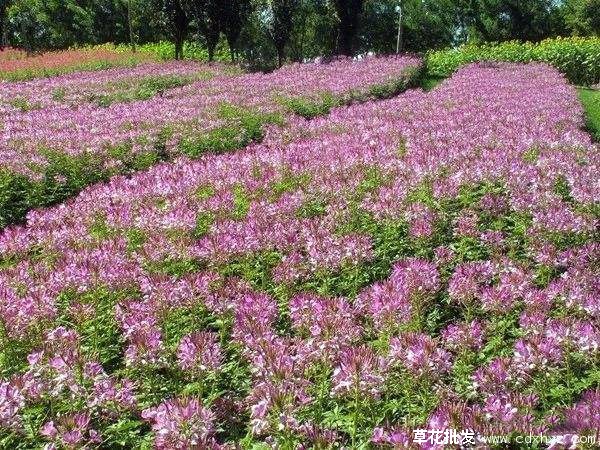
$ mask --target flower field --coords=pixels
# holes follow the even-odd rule
[[[110,45],[103,45],[89,48],[46,52],[29,56],[26,52],[16,49],[6,49],[0,52],[0,80],[11,81],[22,81],[42,77],[53,76],[80,71],[91,71],[107,69],[113,67],[133,67],[140,63],[155,60],[154,56],[149,53],[134,53],[128,50],[117,49]]]
[[[133,80],[115,70],[125,87],[114,87],[111,76],[73,75],[63,98],[50,95],[61,82],[55,79],[20,87],[31,104],[38,92],[40,107],[26,112],[6,105],[3,134],[32,146],[26,151],[6,150],[10,138],[2,143],[13,171],[29,176],[27,158],[37,158],[35,143],[51,144],[67,154],[101,153],[105,141],[135,140],[171,126],[164,150],[177,159],[88,188],[60,205],[28,212],[27,225],[9,226],[0,235],[0,447],[23,448],[282,448],[448,448],[433,442],[415,442],[413,430],[467,430],[483,449],[489,436],[540,433],[553,437],[550,448],[570,448],[578,435],[600,438],[600,246],[599,241],[600,153],[588,134],[576,91],[557,70],[543,64],[474,64],[462,68],[433,91],[411,90],[391,99],[339,106],[359,98],[389,96],[389,77],[417,64],[413,59],[382,59],[285,68],[270,75],[232,75],[220,66],[198,68],[188,63],[148,70],[199,78],[147,99],[99,105],[91,98],[110,83],[109,92],[131,92]],[[228,119],[238,107],[285,118],[285,125],[266,125],[261,141],[225,154],[189,151],[189,130],[207,126],[213,106]]]
[[[183,154],[196,157],[208,152],[220,152],[241,148],[253,141],[261,141],[266,124],[284,125],[286,117],[295,114],[311,117],[326,113],[336,105],[393,95],[407,88],[419,72],[421,61],[411,57],[381,57],[354,61],[340,60],[325,64],[295,64],[270,74],[242,74],[231,66],[187,63],[146,64],[132,70],[116,69],[99,72],[85,72],[20,83],[5,83],[0,89],[0,110],[3,114],[3,129],[0,135],[0,185],[6,193],[0,200],[0,226],[21,221],[29,209],[62,201],[92,183],[108,179],[111,175],[127,173],[146,168],[161,160],[170,159]]]

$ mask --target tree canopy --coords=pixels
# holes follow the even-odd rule
[[[520,40],[536,41],[559,35],[591,35],[600,33],[600,0],[267,0],[152,0],[146,3],[139,0],[0,0],[0,36],[4,36],[3,42],[33,51],[107,42],[134,44],[169,39],[175,44],[176,57],[183,57],[183,41],[193,39],[207,48],[211,60],[220,41],[229,47],[232,59],[243,58],[246,62],[262,68],[273,67],[287,60],[301,60],[322,55],[349,55],[368,52],[391,52],[395,50],[398,25],[398,9],[402,10],[402,47],[404,51],[417,52],[469,42]]]

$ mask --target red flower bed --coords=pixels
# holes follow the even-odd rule
[[[99,70],[112,67],[133,66],[144,61],[153,60],[152,56],[146,53],[118,52],[109,47],[97,47],[85,49],[75,49],[47,52],[29,56],[22,50],[9,48],[0,53],[0,79],[12,81],[26,80],[39,77],[50,76],[82,70]]]

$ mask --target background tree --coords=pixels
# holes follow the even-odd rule
[[[337,16],[339,23],[337,41],[337,54],[352,56],[355,47],[357,34],[359,29],[359,19],[363,9],[364,4],[364,0],[333,0]]]
[[[90,5],[87,1],[67,0],[15,0],[8,10],[8,18],[13,37],[13,43],[20,45],[31,51],[45,48],[56,49],[93,42],[90,32],[94,27],[94,17]]]
[[[495,8],[498,24],[497,32],[501,40],[506,39],[514,39],[530,41],[538,41],[553,34],[553,29],[555,28],[554,15],[556,4],[554,0],[504,0],[498,2]]]
[[[416,52],[452,45],[456,39],[456,31],[458,24],[456,18],[456,8],[452,0],[402,0],[403,14],[403,51]],[[367,2],[362,18],[360,34],[360,52],[374,51],[380,53],[393,53],[396,49],[398,18],[396,7],[399,3],[398,0],[379,0]]]
[[[600,35],[600,0],[565,0],[562,11],[566,28],[568,32],[577,35],[589,35],[591,34]]]
[[[334,7],[331,1],[325,0],[300,0],[297,13],[294,16],[294,23],[288,47],[291,59],[295,61],[302,61],[306,59],[313,59],[320,56],[330,56],[335,52],[337,44],[337,33],[338,23]]]
[[[121,43],[129,41],[129,30],[127,20],[128,15],[127,0],[97,0],[91,3],[92,12],[94,19],[94,28],[91,32],[92,36],[91,40],[95,43],[103,43],[108,42]],[[132,18],[132,22],[136,23],[142,8],[138,8]],[[138,31],[141,27],[138,26],[134,28]]]
[[[164,15],[164,24],[172,37],[175,47],[175,59],[183,59],[183,45],[188,35],[189,31],[190,18],[182,4],[182,0],[161,0],[162,11]]]
[[[583,10],[583,15],[588,24],[590,32],[596,35],[600,35],[600,0],[588,0],[585,4]]]
[[[5,24],[7,13],[8,8],[11,0],[0,0],[0,51],[3,50],[6,43],[6,28]]]
[[[216,47],[219,41],[223,25],[223,18],[224,12],[227,7],[225,0],[188,0],[187,6],[194,21],[199,34],[203,39],[208,52],[209,61],[213,61]]]
[[[300,0],[270,0],[267,4],[265,19],[269,37],[271,38],[276,49],[278,60],[278,66],[282,67],[285,57],[285,48],[291,37],[294,24],[294,19],[300,6]]]
[[[554,0],[458,0],[457,9],[460,25],[458,30],[466,39],[474,41],[502,41],[518,39],[519,40],[538,41],[556,34],[560,31],[562,25],[561,8],[561,2]]]
[[[127,25],[129,37],[129,42],[133,52],[136,52],[135,33],[134,34],[133,14],[134,0],[127,0]]]
[[[225,0],[226,6],[223,10],[223,25],[222,30],[226,37],[230,50],[232,62],[236,60],[238,53],[238,43],[240,35],[244,26],[247,22],[253,10],[252,4],[250,0]]]

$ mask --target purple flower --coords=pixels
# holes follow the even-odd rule
[[[365,346],[359,347],[351,347],[342,352],[339,357],[339,361],[334,370],[332,381],[333,385],[332,390],[332,395],[344,396],[346,395],[353,396],[359,395],[374,398],[378,396],[385,378],[386,364],[383,358],[379,356],[371,349]]]
[[[289,304],[290,314],[294,328],[314,342],[314,347],[322,351],[331,358],[341,349],[350,344],[361,336],[362,330],[359,324],[353,307],[345,299],[329,299],[310,294],[300,294],[291,299]]]
[[[392,338],[390,345],[389,358],[392,363],[401,365],[417,376],[425,376],[437,379],[444,374],[448,372],[451,366],[451,355],[443,349],[438,347],[437,343],[429,336],[425,334],[411,333],[407,332],[396,338]]]
[[[413,436],[411,432],[399,426],[393,427],[377,427],[373,430],[373,434],[371,438],[372,443],[380,446],[383,445],[395,448],[400,448],[407,449],[411,448]]]
[[[451,324],[442,331],[442,339],[446,348],[447,348],[455,352],[461,352],[478,351],[483,347],[485,334],[485,327],[481,321],[475,320],[469,323]]]
[[[211,332],[202,331],[187,335],[182,338],[178,347],[177,355],[179,366],[184,370],[196,374],[204,374],[207,372],[217,371],[222,363],[222,358],[221,349],[218,340],[218,335]]]
[[[40,434],[50,440],[56,445],[63,446],[68,449],[83,448],[92,445],[98,444],[101,440],[99,433],[90,427],[91,416],[87,413],[75,413],[59,417],[56,421],[51,420],[45,423],[40,430]]]
[[[155,435],[154,444],[156,448],[164,450],[194,448],[218,448],[213,436],[215,432],[214,424],[215,414],[209,409],[204,407],[197,398],[185,399],[178,398],[166,401],[155,407],[142,411],[142,417],[151,424]]]
[[[11,383],[2,381],[0,384],[0,427],[5,427],[15,429],[20,427],[21,421],[19,414],[20,410],[25,406],[25,399],[20,390],[15,387]]]

